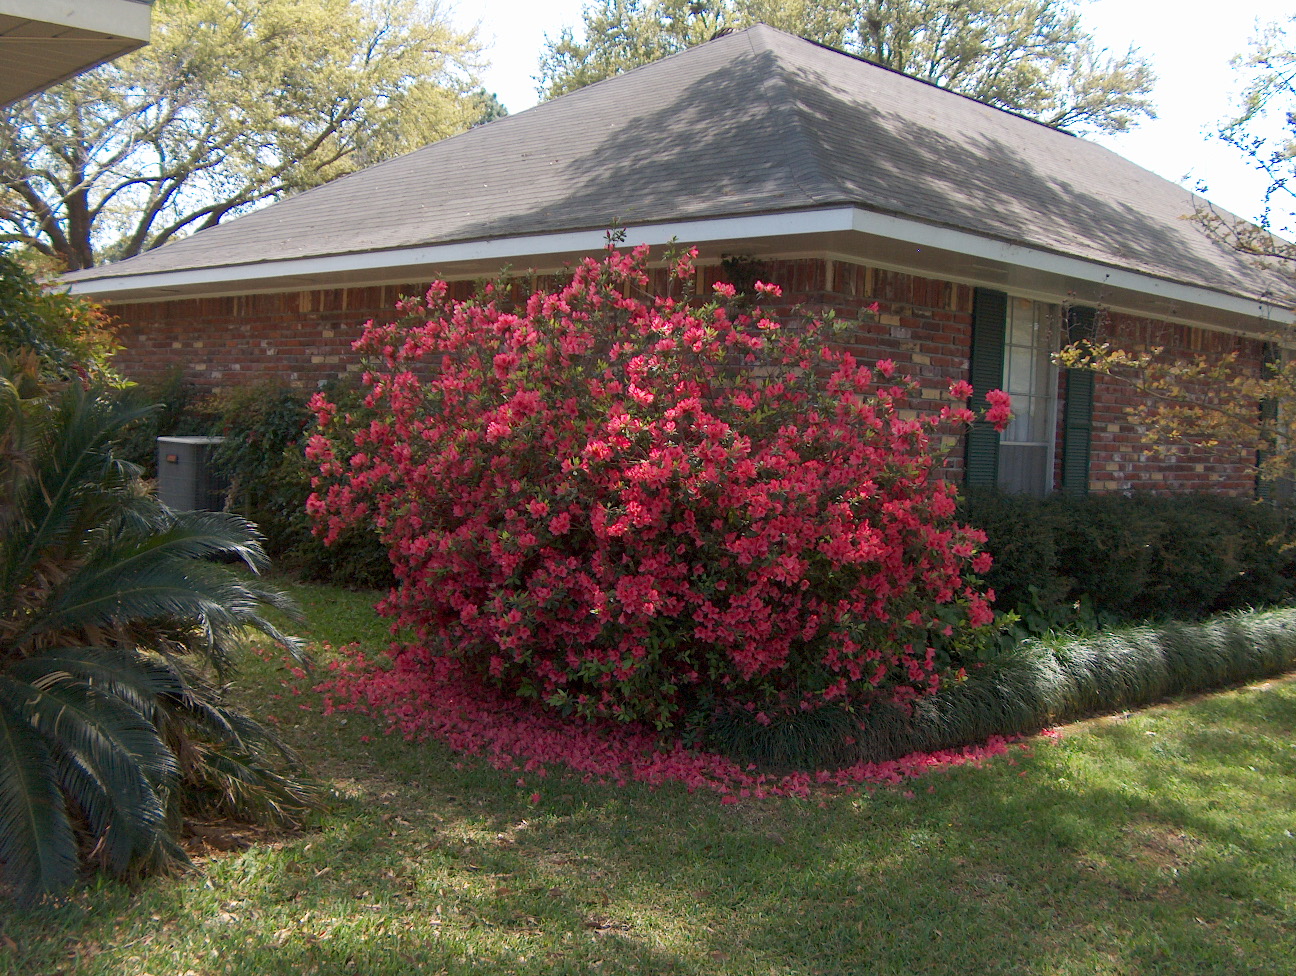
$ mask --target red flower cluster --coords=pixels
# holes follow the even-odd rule
[[[864,703],[881,694],[900,701],[935,690],[950,662],[944,648],[952,631],[990,623],[989,599],[968,572],[987,568],[982,534],[953,522],[955,490],[937,477],[931,435],[941,424],[967,424],[974,416],[962,402],[921,416],[913,388],[888,360],[869,368],[832,348],[819,321],[789,326],[745,307],[724,287],[710,304],[639,295],[648,283],[644,250],[581,263],[570,285],[555,293],[538,292],[516,310],[489,293],[467,302],[448,301],[444,283],[402,306],[399,323],[369,326],[355,347],[372,362],[364,409],[347,412],[317,397],[319,429],[307,452],[322,471],[310,503],[329,539],[358,519],[374,522],[388,545],[398,584],[379,608],[415,637],[395,654],[396,673],[457,675],[572,715],[649,721],[659,728],[707,718],[716,708],[809,709],[828,701]],[[990,401],[999,424],[1007,420],[1006,398]],[[672,264],[673,276],[692,277],[687,257]],[[954,384],[953,398],[967,400],[967,384]]]

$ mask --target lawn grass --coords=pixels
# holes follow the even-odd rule
[[[292,679],[277,658],[247,661],[235,693],[254,715],[271,716],[340,798],[314,829],[205,859],[201,873],[146,882],[134,891],[106,883],[80,893],[68,906],[36,911],[0,910],[0,974],[188,974],[631,973],[732,974],[891,973],[1186,974],[1291,973],[1296,952],[1296,682],[1275,680],[1228,693],[1075,726],[978,767],[953,769],[899,788],[722,806],[719,796],[669,788],[593,786],[557,775],[524,778],[461,759],[435,743],[416,745],[382,735],[378,724],[359,715],[322,717],[311,694],[296,696],[280,684]],[[355,641],[378,651],[388,638],[366,595],[299,587],[317,646]]]

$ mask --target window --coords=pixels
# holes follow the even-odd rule
[[[1057,307],[1020,298],[1008,298],[1006,313],[1002,388],[1011,395],[1013,420],[1001,435],[997,484],[1004,491],[1043,495],[1052,490],[1056,416],[1057,371],[1050,358],[1057,347],[1060,319]]]
[[[1043,495],[1053,490],[1058,418],[1058,371],[1050,358],[1061,341],[1062,319],[1058,306],[1017,298],[989,289],[977,288],[974,295],[970,361],[973,409],[984,410],[986,393],[997,386],[1010,393],[1014,420],[1001,435],[985,422],[974,423],[967,437],[965,484],[970,488],[994,487],[1006,491]],[[1075,383],[1075,397],[1069,389],[1062,454],[1062,488],[1069,493],[1084,494],[1088,479],[1092,376],[1081,371],[1084,375]],[[1081,336],[1084,326],[1092,324],[1092,310],[1071,309],[1072,330]]]

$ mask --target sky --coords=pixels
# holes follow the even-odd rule
[[[1098,137],[1094,140],[1161,176],[1191,188],[1204,184],[1207,197],[1220,206],[1253,221],[1261,215],[1267,181],[1253,170],[1236,150],[1211,137],[1236,104],[1244,82],[1229,65],[1230,59],[1246,51],[1258,24],[1282,20],[1296,13],[1290,0],[1233,0],[1192,9],[1180,0],[1090,0],[1079,5],[1083,23],[1101,46],[1121,54],[1132,44],[1151,61],[1159,79],[1153,94],[1159,116],[1128,134]],[[564,25],[579,28],[584,0],[460,0],[453,17],[462,26],[478,23],[488,65],[482,76],[485,88],[495,93],[512,114],[537,103],[534,78],[546,36],[556,37]]]

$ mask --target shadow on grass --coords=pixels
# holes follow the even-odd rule
[[[1296,686],[1276,684],[1085,726],[977,768],[957,769],[900,787],[808,800],[764,800],[723,807],[716,797],[663,788],[589,786],[557,774],[541,780],[464,763],[437,744],[414,745],[375,735],[373,722],[306,715],[291,732],[313,757],[352,771],[350,797],[311,835],[211,862],[204,877],[149,883],[137,894],[110,887],[89,894],[84,912],[12,914],[0,926],[22,948],[0,972],[391,973],[1104,973],[1287,973],[1296,947],[1296,844],[1285,831],[1293,822],[1295,758],[1288,735],[1296,715]]]

